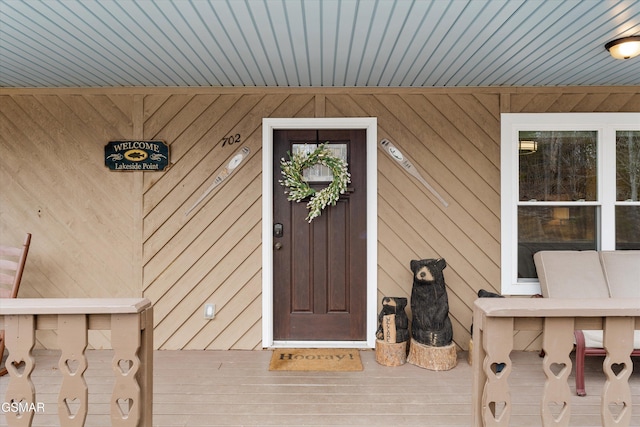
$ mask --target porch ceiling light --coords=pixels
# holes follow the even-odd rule
[[[614,58],[619,59],[628,59],[640,55],[640,36],[631,36],[627,37],[618,39],[609,42],[604,46]]]

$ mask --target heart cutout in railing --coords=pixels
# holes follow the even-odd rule
[[[549,367],[550,370],[556,378],[560,378],[561,375],[567,366],[566,363],[551,363]]]
[[[507,405],[508,404],[504,401],[500,401],[502,402],[490,402],[489,404],[489,408],[494,419],[499,421],[505,412]]]
[[[616,423],[621,419],[625,412],[628,408],[625,402],[610,402],[607,407],[613,418]]]
[[[9,364],[7,360],[5,363],[8,370],[10,369],[13,371],[14,375],[18,377],[22,377],[24,374],[26,368],[26,364],[24,360],[19,360],[21,361],[14,361]]]
[[[71,375],[75,375],[79,369],[80,363],[78,360],[74,359],[67,359],[65,362],[66,369],[67,369],[69,374]]]
[[[506,365],[505,363],[492,363],[491,366],[491,371],[497,376],[495,377],[500,377],[502,372],[504,369]]]
[[[121,418],[124,419],[128,418],[131,408],[133,405],[133,399],[129,398],[120,398],[116,400],[116,405],[120,412]]]
[[[620,377],[620,374],[624,372],[626,368],[626,364],[624,363],[614,363],[612,364],[611,365],[611,369],[614,374],[616,377]]]
[[[29,402],[25,399],[21,399],[20,401],[14,400],[16,399],[11,399],[6,406],[8,410],[10,410],[18,419],[25,415],[25,410],[29,410],[31,406],[31,402]],[[5,406],[4,404],[2,412],[5,412]]]
[[[64,398],[63,401],[67,411],[67,417],[73,419],[77,415],[82,403],[80,399],[76,397],[76,398],[69,399],[71,398]]]
[[[567,402],[548,402],[547,407],[550,413],[553,417],[556,422],[559,422],[563,417],[568,407]]]
[[[127,375],[130,371],[133,365],[133,361],[128,359],[120,359],[118,362],[118,367],[123,375]]]

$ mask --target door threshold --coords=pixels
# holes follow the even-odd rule
[[[346,348],[369,349],[371,348],[366,341],[273,341],[273,345],[267,348]]]

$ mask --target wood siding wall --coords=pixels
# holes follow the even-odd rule
[[[456,344],[467,349],[472,306],[478,289],[500,291],[500,112],[640,112],[640,87],[622,88],[474,89],[212,89],[0,89],[0,242],[21,242],[26,231],[34,234],[20,297],[148,297],[155,304],[155,346],[164,349],[260,349],[261,344],[261,122],[263,117],[377,117],[379,139],[388,138],[406,153],[424,176],[450,204],[445,208],[380,150],[378,158],[379,296],[410,296],[412,280],[408,266],[410,259],[444,257],[449,265],[445,271]],[[113,172],[104,167],[104,144],[117,139],[163,139],[170,145],[172,166],[164,172]],[[252,151],[240,168],[189,215],[184,214],[236,152],[245,145]],[[538,349],[541,343],[537,333],[518,332],[515,341],[516,349]],[[216,319],[205,321],[202,312],[205,302],[216,303]],[[40,346],[55,347],[55,336],[38,333]],[[108,336],[90,336],[92,347],[108,346]],[[223,144],[225,136],[240,135],[240,143]]]

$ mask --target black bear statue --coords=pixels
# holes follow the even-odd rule
[[[413,273],[413,284],[411,296],[412,323],[411,328],[411,335],[418,343],[435,347],[443,347],[451,344],[453,337],[452,323],[449,317],[449,309],[447,292],[443,272],[446,267],[446,260],[440,259],[411,260],[410,266]]]
[[[407,298],[401,297],[384,297],[382,300],[382,309],[379,314],[378,319],[378,329],[376,333],[376,338],[383,341],[391,343],[401,343],[409,340],[409,322],[405,309],[407,305]],[[389,325],[385,323],[390,319]]]

